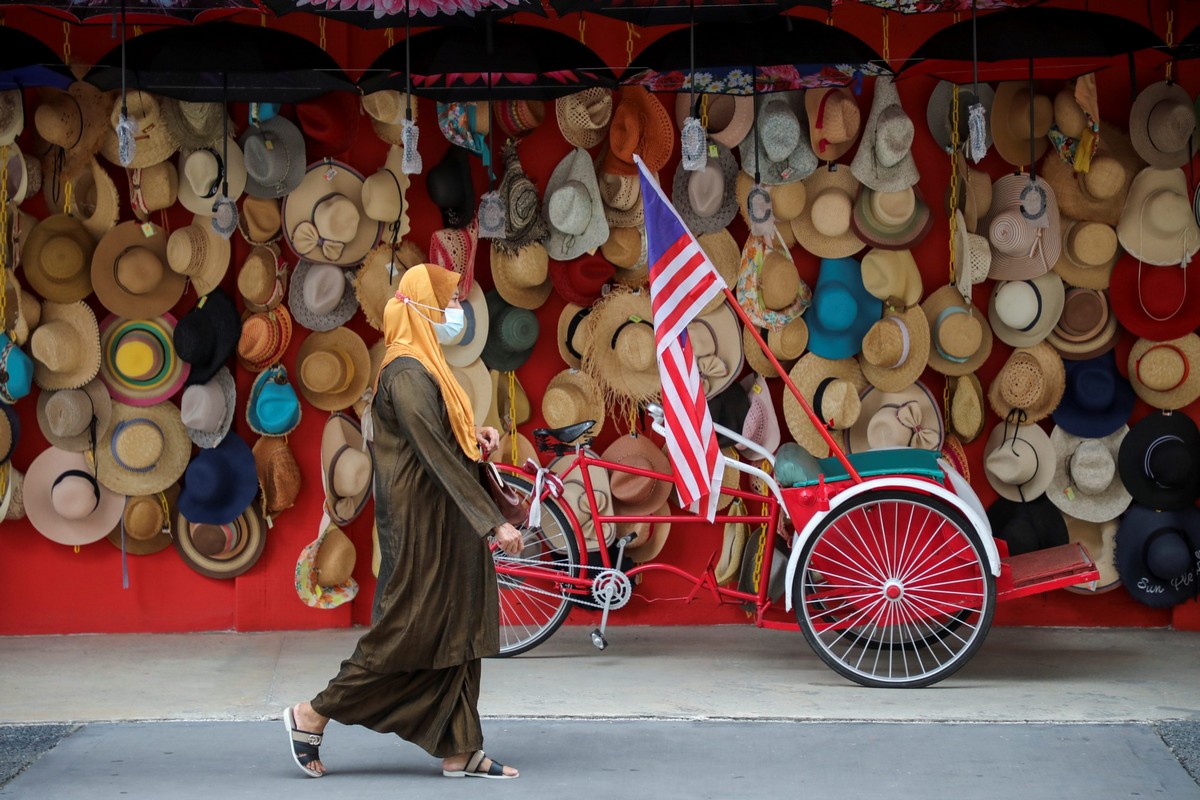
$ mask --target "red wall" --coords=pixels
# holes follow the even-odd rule
[[[41,536],[24,520],[0,525],[0,560],[11,583],[0,601],[0,634],[335,628],[367,621],[374,584],[369,570],[371,506],[347,532],[360,548],[356,575],[362,588],[357,601],[332,611],[311,609],[300,602],[293,589],[293,570],[300,550],[315,537],[320,514],[319,435],[326,414],[306,405],[302,424],[289,439],[304,472],[305,490],[296,506],[278,517],[258,565],[236,580],[215,580],[195,574],[170,549],[150,557],[128,557],[129,589],[122,589],[120,552],[104,540],[74,552]],[[1200,612],[1192,601],[1169,611],[1144,608],[1120,589],[1100,596],[1082,596],[1060,591],[1000,605],[996,624],[1111,626],[1167,626],[1200,630]],[[947,280],[947,219],[940,205],[950,166],[927,133],[924,109],[935,80],[918,77],[899,83],[901,96],[919,131],[915,151],[922,175],[920,189],[935,211],[934,231],[915,251],[928,291]],[[669,575],[651,574],[637,590],[631,603],[614,617],[615,624],[701,624],[747,620],[738,606],[716,608],[707,598],[690,605],[666,601],[686,595],[691,588]],[[951,15],[903,17],[856,5],[838,6],[833,19],[883,52],[885,21],[892,58],[904,57],[931,33],[955,21]],[[532,398],[539,397],[552,375],[563,368],[553,336],[563,301],[554,293],[537,313],[544,333],[529,361],[517,374]],[[354,76],[389,44],[384,31],[362,31],[330,21],[325,28],[327,50]],[[674,527],[662,558],[699,571],[721,543],[721,530],[695,525]],[[568,149],[549,113],[546,123],[521,145],[522,164],[540,188]],[[1103,120],[1124,127],[1131,99],[1130,73],[1122,60],[1099,75]],[[626,64],[627,26],[589,15],[585,41],[613,65]],[[424,247],[441,220],[425,191],[424,176],[415,176],[408,194],[413,234]],[[1167,2],[1158,0],[1147,3],[1091,2],[1087,8],[1126,15],[1166,35]],[[70,51],[77,61],[90,62],[115,45],[106,26],[70,28]],[[22,471],[47,444],[37,428],[32,396],[18,405],[23,431],[13,462]],[[31,11],[8,11],[5,23],[33,32],[61,53],[64,40],[62,23]],[[368,175],[381,165],[385,149],[364,122],[347,160]],[[433,103],[420,101],[421,151],[427,168],[438,162],[447,145],[437,130]],[[320,40],[317,18],[295,14],[267,24]],[[1178,2],[1174,22],[1175,40],[1200,23],[1200,4]],[[981,473],[982,437],[967,447],[975,485],[986,505],[994,496]],[[1193,93],[1200,82],[1200,62],[1178,65],[1174,77]],[[233,261],[224,285],[236,297],[236,271],[249,248],[235,235]],[[819,260],[797,247],[793,254],[803,277],[813,285]],[[1009,350],[999,342],[980,375],[986,384],[1004,362]],[[527,20],[578,35],[580,23],[573,19]],[[627,424],[610,419],[597,446],[606,446]],[[1161,70],[1145,66],[1136,71],[1139,87],[1162,78]],[[486,290],[491,284],[485,247],[477,262],[477,274]],[[1011,169],[991,153],[982,165],[996,177]],[[378,337],[359,314],[351,324],[371,344]],[[284,362],[294,376],[294,356],[305,331],[299,327]],[[253,376],[239,369],[236,374],[243,405]],[[191,219],[177,206],[166,221],[171,227],[187,224]],[[123,193],[123,218],[130,218],[121,170],[108,165]],[[632,44],[635,52],[660,33],[646,28]],[[235,416],[235,429],[253,443],[243,412]],[[197,300],[190,291],[173,312],[182,316]],[[941,391],[941,377],[928,370],[924,378],[935,392]],[[45,215],[39,196],[25,204],[39,218]],[[595,615],[577,610],[571,621],[590,624]],[[543,423],[535,404],[534,417],[521,428],[526,432]],[[870,104],[870,80],[859,101],[865,115]],[[487,179],[475,160],[476,187],[482,191]],[[740,242],[747,232],[736,220],[732,230]],[[979,288],[975,302],[986,309],[986,289]],[[668,178],[674,172],[677,155],[662,174]],[[1139,401],[1134,420],[1148,411]],[[1082,2],[1052,4],[1081,8]]]

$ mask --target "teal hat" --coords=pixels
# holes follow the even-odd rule
[[[834,360],[853,357],[860,352],[863,338],[882,314],[882,301],[869,293],[863,285],[860,261],[848,258],[822,258],[811,306],[804,318],[809,328],[809,350],[823,358]]]
[[[5,334],[0,351],[0,401],[11,405],[30,393],[33,379],[33,360]]]
[[[532,311],[515,307],[507,303],[495,289],[486,293],[486,303],[490,320],[488,336],[480,357],[488,368],[502,372],[513,371],[522,366],[531,354],[539,333],[539,325],[536,317]]]
[[[258,375],[253,384],[247,406],[247,420],[252,431],[262,436],[285,436],[297,427],[301,418],[301,407],[296,391],[289,381],[286,369],[277,364]]]

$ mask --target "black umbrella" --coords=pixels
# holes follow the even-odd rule
[[[183,100],[221,102],[300,102],[335,90],[354,90],[354,86],[331,56],[317,45],[293,34],[256,25],[218,22],[186,27],[175,27],[150,32],[129,40],[125,46],[125,86]],[[121,47],[108,52],[85,78],[103,91],[122,88]]]
[[[476,26],[486,19],[498,19],[520,12],[529,12],[546,16],[540,0],[359,0],[350,2],[334,0],[262,0],[263,5],[279,16],[295,12],[305,12],[345,22],[361,28],[380,28],[403,27],[407,24],[413,27],[440,27],[450,25]]]
[[[981,11],[996,10],[1005,8],[1026,7],[1039,4],[1045,0],[859,0],[862,4],[873,6],[902,14],[915,14],[945,12],[966,13],[974,10]]]
[[[5,90],[16,88],[43,86],[64,89],[74,82],[74,78],[59,56],[49,47],[30,34],[11,26],[0,26],[0,89]]]
[[[441,28],[418,33],[388,48],[372,63],[359,83],[365,94],[385,88],[406,89],[406,78],[411,78],[411,92],[441,101],[458,101],[514,99],[551,99],[576,92],[588,86],[615,86],[611,70],[596,53],[573,37],[551,29],[519,24],[502,23],[473,28]]]
[[[881,56],[857,36],[817,20],[787,16],[747,23],[706,22],[671,32],[646,46],[633,60],[620,82],[643,85],[651,91],[676,92],[689,89],[694,68],[696,92],[747,95],[815,87],[848,85],[858,75],[874,75],[891,73]]]
[[[145,26],[187,24],[205,20],[212,21],[225,18],[242,11],[261,11],[256,0],[41,0],[35,4],[24,0],[0,0],[0,7],[20,7],[29,8],[76,24],[89,25],[111,25],[125,9],[127,24]]]
[[[998,80],[1072,77],[1106,67],[1113,57],[1143,51],[1154,53],[1165,47],[1165,42],[1151,30],[1126,18],[1105,13],[1060,8],[1033,7],[1004,10],[955,23],[932,35],[914,51],[897,74],[928,74],[958,83],[973,78],[973,52],[977,56],[980,80]]]
[[[796,6],[814,7],[829,12],[834,0],[753,0],[749,2],[738,2],[734,0],[548,0],[560,17],[577,12],[591,12],[644,26],[685,24],[710,21],[733,22],[747,22],[768,18]]]

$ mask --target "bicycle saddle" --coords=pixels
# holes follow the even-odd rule
[[[595,420],[587,420],[556,428],[539,428],[534,430],[534,438],[553,438],[564,444],[570,444],[592,429],[595,424]]]

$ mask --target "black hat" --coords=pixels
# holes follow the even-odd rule
[[[989,507],[987,514],[993,536],[1006,542],[1011,556],[1066,544],[1069,540],[1068,528],[1062,514],[1047,495],[1043,494],[1028,502],[1017,502],[1004,498],[999,498]]]
[[[451,228],[466,228],[474,216],[477,200],[471,176],[468,150],[451,144],[443,159],[428,171],[426,182],[428,193],[433,202],[441,209],[444,227]]]
[[[1115,562],[1123,584],[1134,599],[1148,606],[1160,608],[1171,607],[1197,595],[1200,569],[1196,554],[1200,547],[1200,509],[1193,507],[1178,511],[1159,511],[1135,503],[1127,510],[1116,535]]]
[[[211,379],[235,352],[241,333],[242,326],[241,319],[231,298],[223,289],[217,288],[198,301],[196,305],[177,322],[173,334],[174,346],[178,357],[192,366],[185,383],[187,386],[205,384]]]
[[[1118,455],[1118,469],[1121,480],[1136,503],[1161,510],[1179,510],[1192,506],[1200,495],[1200,431],[1193,420],[1181,411],[1171,412],[1160,411],[1147,416],[1132,427],[1121,444]]]

